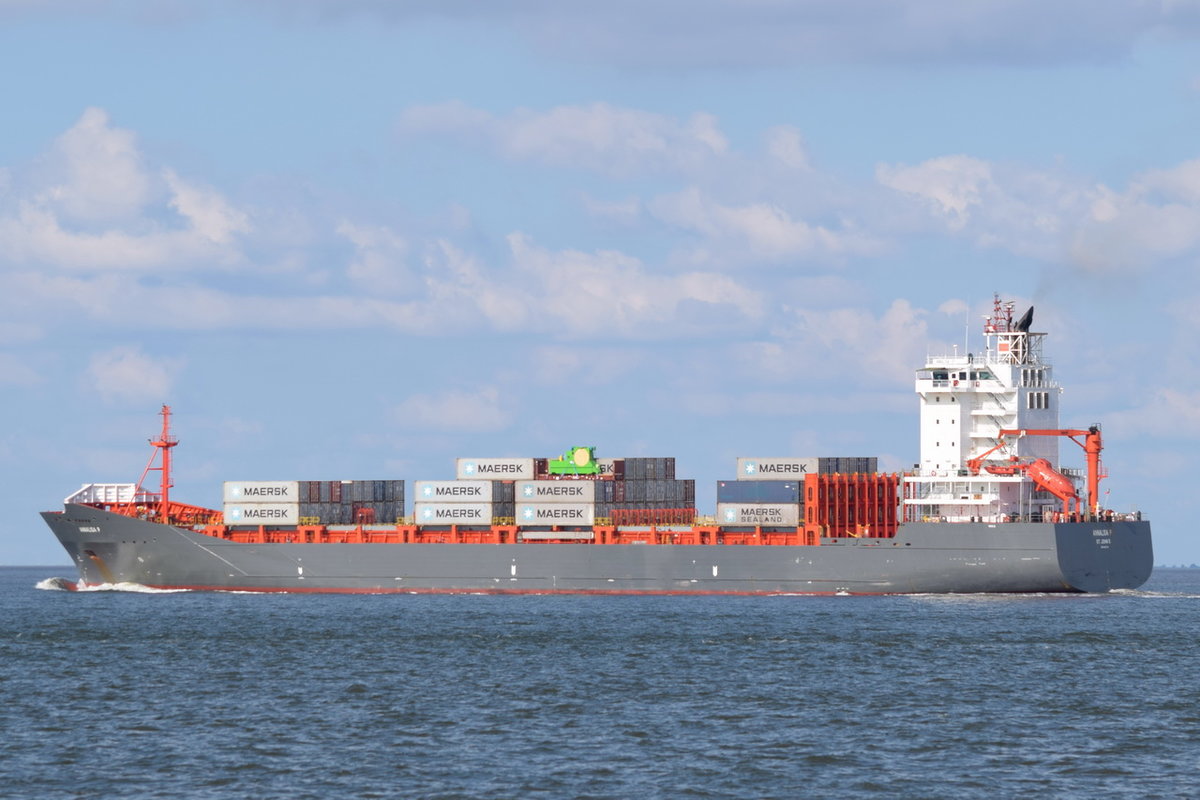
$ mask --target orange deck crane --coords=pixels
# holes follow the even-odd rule
[[[987,456],[1006,445],[1006,437],[1043,436],[1059,436],[1069,438],[1084,450],[1086,457],[1087,479],[1087,508],[1091,514],[1099,514],[1099,483],[1103,476],[1099,455],[1103,449],[1100,425],[1095,423],[1086,430],[1074,429],[1001,429],[998,433],[998,445],[967,461],[967,469],[973,475],[978,475]],[[1063,500],[1065,512],[1069,512],[1070,499],[1079,500],[1071,481],[1057,471],[1044,459],[1037,459],[1032,462],[1019,463],[1014,456],[1012,464],[987,466],[987,471],[993,474],[1012,474],[1022,472],[1030,476],[1037,485]]]

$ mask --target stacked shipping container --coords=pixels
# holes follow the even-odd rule
[[[419,525],[466,525],[489,526],[498,521],[505,522],[514,515],[514,485],[513,481],[464,479],[452,481],[416,481],[414,487],[413,521]]]
[[[675,457],[632,457],[616,460],[613,469],[613,480],[597,495],[596,508],[597,517],[618,525],[656,524],[678,524],[691,523],[695,517],[695,481],[691,479],[677,479]]]
[[[695,517],[695,481],[675,478],[675,458],[599,459],[599,475],[550,478],[546,471],[547,459],[457,459],[457,481],[416,481],[412,521],[421,526],[475,526],[484,528],[499,524],[548,529],[589,528],[594,525],[691,524]],[[898,476],[877,474],[877,459],[870,457],[816,458],[738,458],[738,480],[717,483],[717,523],[725,527],[759,527],[769,529],[819,528],[826,536],[893,536],[897,524]],[[264,526],[393,524],[404,519],[405,489],[403,480],[361,481],[232,481],[224,483],[223,500],[227,526]]]
[[[757,477],[747,480],[717,482],[717,522],[727,526],[753,526],[795,528],[801,523],[802,483],[798,481],[768,480]]]
[[[874,474],[877,470],[877,457],[742,457],[737,459],[737,480],[717,482],[717,522],[726,526],[743,526],[793,528],[806,522],[805,503],[802,494],[806,476],[842,474]]]
[[[599,475],[550,477],[545,458],[460,458],[456,460],[456,481],[418,481],[415,485],[414,521],[418,526],[511,524],[535,527],[566,527],[616,523],[623,515],[626,522],[658,521],[691,522],[695,515],[695,481],[675,479],[675,458],[598,459]],[[490,485],[490,493],[481,487],[485,482]],[[485,509],[477,507],[483,502],[489,506]]]
[[[298,481],[230,481],[223,484],[223,510],[226,523],[232,525],[273,525],[294,526],[300,523],[300,489]]]
[[[458,458],[455,465],[456,479],[452,481],[416,481],[414,487],[413,522],[419,526],[456,526],[489,527],[496,524],[512,524],[515,513],[515,482],[531,480],[538,474],[534,458]]]
[[[361,524],[393,524],[404,515],[404,480],[361,480],[357,481],[231,481],[224,484],[225,524],[236,525]]]

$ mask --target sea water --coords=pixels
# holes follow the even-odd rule
[[[1158,570],[1144,590],[1099,596],[675,597],[518,596],[345,596],[135,591],[57,592],[53,576],[71,577],[66,569],[0,568],[0,797],[239,798],[794,798],[1195,797],[1200,780],[1200,570]]]

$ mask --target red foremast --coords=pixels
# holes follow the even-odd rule
[[[150,458],[136,486],[132,502],[91,503],[114,513],[166,524],[194,525],[219,523],[223,517],[220,511],[171,501],[169,493],[173,485],[171,475],[171,449],[178,445],[178,439],[170,433],[170,407],[164,403],[160,412],[163,419],[160,433],[149,441],[153,448]],[[160,486],[157,494],[144,488],[148,475],[155,471],[160,472]]]

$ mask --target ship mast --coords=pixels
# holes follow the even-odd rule
[[[159,521],[165,524],[170,524],[170,511],[169,491],[173,484],[171,478],[171,449],[177,445],[179,440],[169,433],[171,409],[164,403],[160,412],[163,419],[161,431],[157,439],[150,439],[149,443],[155,448],[138,482],[135,497],[145,497],[143,486],[149,471],[160,471],[159,512]],[[156,459],[160,462],[159,466],[154,466]]]

